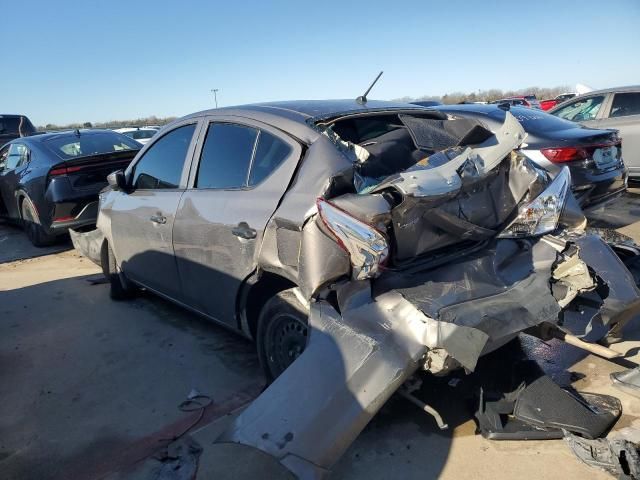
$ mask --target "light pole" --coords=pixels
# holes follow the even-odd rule
[[[215,106],[217,110],[218,107],[217,96],[217,92],[220,90],[216,88],[215,89],[211,89],[211,93],[212,91],[214,95]]]

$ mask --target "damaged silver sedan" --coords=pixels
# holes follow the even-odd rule
[[[454,369],[474,370],[478,357],[497,349],[524,331],[543,336],[567,337],[580,344],[620,336],[624,324],[640,310],[640,296],[633,278],[615,252],[597,236],[585,234],[586,221],[570,191],[570,174],[566,168],[554,178],[515,151],[525,139],[525,131],[511,114],[494,133],[476,120],[458,119],[410,105],[382,102],[312,101],[261,104],[199,112],[166,126],[140,152],[126,171],[110,175],[110,187],[101,194],[98,227],[94,232],[71,234],[77,248],[103,266],[115,299],[125,298],[141,286],[254,339],[270,385],[236,420],[219,441],[240,443],[266,452],[300,478],[323,477],[388,398],[419,370],[443,375]]]

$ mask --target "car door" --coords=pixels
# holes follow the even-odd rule
[[[299,144],[285,134],[269,126],[247,120],[240,122],[235,118],[218,117],[208,119],[203,131],[204,138],[196,154],[188,188],[181,199],[174,227],[174,248],[186,304],[222,323],[237,327],[235,316],[236,296],[241,283],[256,269],[256,259],[265,227],[282,198],[294,172],[302,151]]]
[[[9,204],[13,199],[13,193],[8,185],[5,180],[5,176],[9,150],[10,145],[6,145],[0,149],[0,215],[8,215],[8,209]]]
[[[609,107],[606,109],[604,118],[598,122],[598,128],[617,129],[622,140],[622,157],[629,170],[630,175],[636,177],[640,176],[640,91],[638,92],[624,92],[614,93]]]
[[[0,163],[3,167],[0,171],[0,192],[2,196],[3,206],[6,210],[6,214],[12,218],[19,218],[18,205],[17,205],[15,193],[20,183],[21,178],[25,173],[28,168],[29,160],[29,150],[27,146],[22,143],[13,143],[6,146],[0,153]]]
[[[153,290],[177,300],[182,297],[172,243],[172,233],[176,211],[187,181],[190,163],[196,141],[197,119],[193,119],[176,126],[154,141],[127,170],[126,175],[129,186],[128,192],[117,192],[110,208],[112,247],[117,263],[128,278]]]

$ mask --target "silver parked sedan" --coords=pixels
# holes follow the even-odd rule
[[[75,246],[104,265],[114,299],[125,297],[141,286],[254,339],[266,374],[273,382],[233,423],[221,440],[261,449],[301,478],[318,478],[331,467],[387,399],[418,369],[440,374],[462,368],[473,371],[480,356],[499,348],[524,330],[544,335],[562,320],[563,336],[574,334],[590,341],[619,330],[640,308],[640,294],[629,271],[600,237],[584,234],[585,220],[572,194],[569,168],[564,168],[553,178],[517,151],[526,134],[513,115],[506,113],[503,125],[492,132],[474,119],[458,119],[414,105],[360,100],[286,102],[210,110],[182,118],[162,129],[140,152],[128,168],[110,175],[111,188],[101,193],[98,231],[73,234]]]
[[[617,129],[622,140],[622,156],[629,171],[629,176],[640,180],[640,85],[626,87],[614,88],[594,91],[578,96],[555,107],[547,112],[561,118],[583,124],[590,127],[602,129]]]

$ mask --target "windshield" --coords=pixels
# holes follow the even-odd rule
[[[586,121],[595,119],[604,100],[604,96],[595,96],[576,100],[552,113],[561,118],[575,122]]]
[[[52,138],[45,141],[46,145],[58,156],[63,159],[68,159],[94,155],[104,154],[128,150],[137,150],[141,148],[140,144],[125,136],[117,133],[106,133],[82,133],[79,135],[72,133]]]

